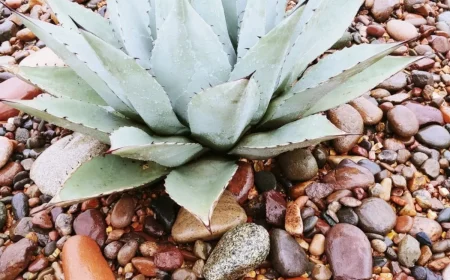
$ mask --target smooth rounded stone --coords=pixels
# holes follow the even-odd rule
[[[227,232],[221,239],[216,246],[205,264],[203,272],[204,277],[208,280],[234,280],[244,275],[262,263],[266,258],[270,249],[270,240],[268,232],[262,227],[251,223],[246,223],[238,226]]]
[[[413,70],[411,74],[411,78],[413,83],[414,83],[414,86],[418,87],[423,88],[427,85],[433,85],[434,83],[433,75],[431,73],[424,71],[417,70]],[[426,106],[421,106],[424,107],[428,107]]]
[[[319,145],[315,147],[312,152],[314,157],[315,157],[317,164],[319,168],[323,168],[325,165],[327,160],[328,154],[328,150],[327,150],[322,146]]]
[[[408,233],[411,229],[413,225],[414,221],[412,217],[403,215],[405,216],[398,216],[396,222],[394,229],[397,233]]]
[[[437,218],[436,221],[440,223],[446,222],[450,222],[450,207],[446,207],[448,208],[445,208],[439,213]]]
[[[434,243],[431,248],[433,253],[440,253],[447,252],[450,248],[450,239],[443,239],[445,240],[441,240]]]
[[[28,196],[23,193],[18,193],[13,196],[11,203],[12,207],[12,212],[14,216],[15,220],[19,220],[29,215],[29,211]]]
[[[434,148],[441,149],[448,148],[450,145],[450,135],[448,131],[444,128],[442,126],[436,125],[430,125],[430,126],[420,129],[416,136],[415,136],[418,141],[423,144]]]
[[[272,172],[268,171],[259,171],[261,172],[256,172],[254,175],[254,183],[259,192],[263,192],[273,190],[277,187],[277,182],[275,176]]]
[[[428,159],[422,164],[421,169],[424,173],[432,178],[435,178],[439,176],[439,174],[440,166],[438,161],[430,158],[431,159]]]
[[[264,193],[265,203],[265,214],[266,222],[272,225],[280,227],[284,225],[285,220],[286,208],[286,202],[283,196],[279,192],[275,191],[271,191]]]
[[[20,172],[24,170],[21,164],[16,162],[8,162],[0,171],[0,185],[3,186],[12,186],[14,177]]]
[[[383,22],[389,19],[390,15],[394,10],[395,7],[399,4],[398,0],[374,0],[371,10],[373,16],[377,22]]]
[[[136,257],[131,260],[131,262],[138,272],[145,276],[152,277],[157,276],[158,270],[154,263],[152,259],[143,257]],[[190,280],[194,280],[196,279],[195,275],[192,276],[195,278],[180,278],[183,279]],[[184,276],[189,277],[189,274]],[[172,279],[174,278],[172,274]]]
[[[393,183],[394,187],[403,188],[404,190],[407,186],[407,183],[405,177],[396,174],[391,176],[391,179]]]
[[[410,40],[418,36],[419,34],[413,24],[410,23],[405,21],[397,20],[392,20],[387,23],[386,27],[387,31],[391,37],[398,41]]]
[[[381,162],[385,162],[390,164],[394,163],[397,159],[398,156],[396,152],[391,150],[383,150],[382,152],[378,154],[378,158]]]
[[[63,268],[65,280],[114,280],[115,277],[107,262],[103,256],[96,242],[89,237],[77,235],[70,238],[65,242],[62,252]]]
[[[404,88],[407,84],[407,76],[404,72],[399,72],[386,80],[379,84],[378,87],[389,91],[394,91],[392,92],[398,91]],[[393,98],[395,95],[392,96]],[[386,97],[388,98],[391,96]]]
[[[335,170],[328,172],[323,178],[322,182],[334,185],[336,190],[348,189],[352,189],[357,187],[366,188],[374,185],[375,181],[374,175],[366,168],[356,164],[351,161],[342,161]]]
[[[385,139],[383,143],[384,145],[384,149],[389,150],[396,151],[396,152],[400,150],[405,149],[405,144],[401,141],[395,138],[387,138],[389,139]]]
[[[419,128],[419,124],[414,114],[411,110],[406,107],[402,105],[397,105],[387,113],[387,118],[389,122],[390,128],[398,135],[403,137],[407,137],[414,136],[418,132]]]
[[[442,228],[440,224],[434,220],[429,219],[424,217],[414,217],[414,221],[413,226],[409,232],[410,235],[415,236],[420,232],[423,232],[428,235],[433,242],[437,240],[441,237],[442,232]]]
[[[408,102],[403,105],[412,111],[416,117],[419,123],[419,126],[423,126],[429,124],[434,124],[432,123],[443,125],[444,123],[443,117],[442,114],[439,109],[435,108],[431,106],[426,106],[419,103],[412,102]],[[429,72],[424,72],[427,73]]]
[[[430,246],[432,245],[432,241],[431,240],[427,234],[423,232],[418,232],[415,237],[419,242],[421,245]]]
[[[363,119],[357,110],[348,104],[344,104],[340,106],[332,109],[328,111],[328,116],[330,120],[335,126],[344,131],[349,133],[356,134],[362,134],[364,130],[364,124]],[[340,137],[333,141],[333,145],[337,152],[340,154],[346,153],[356,144],[360,137],[359,135],[354,135],[350,136]]]
[[[376,163],[368,159],[363,159],[359,161],[358,160],[358,165],[359,165],[367,169],[374,175],[382,171],[381,167]]]
[[[195,241],[200,239],[203,240],[209,240],[216,239],[223,235],[224,233],[238,225],[246,222],[247,216],[244,210],[236,201],[233,195],[229,192],[225,191],[215,207],[211,220],[210,228],[211,232],[193,215],[183,208],[179,212],[176,220],[172,228],[172,235],[174,240],[179,243],[186,243]]]
[[[382,118],[383,116],[383,112],[379,107],[368,100],[367,98],[363,97],[359,97],[350,102],[349,104],[358,111],[363,119],[363,121],[365,125],[374,125],[378,123]]]
[[[30,173],[30,177],[38,186],[40,191],[44,194],[55,196],[63,183],[74,170],[83,163],[92,158],[101,155],[108,150],[108,146],[93,138],[79,133],[74,133],[61,139],[48,148],[37,158],[32,167]]]
[[[144,227],[143,231],[148,234],[155,237],[160,237],[164,235],[165,235],[164,227],[159,223],[157,221],[153,216],[146,216],[144,220]]]
[[[420,152],[416,152],[412,154],[411,162],[416,166],[419,167],[428,159],[428,156],[424,153]]]
[[[450,43],[449,43],[447,38],[443,36],[435,36],[431,43],[432,48],[437,52],[442,53],[444,54],[450,50]]]
[[[304,233],[307,233],[313,230],[319,219],[317,216],[311,216],[305,219],[304,219],[303,223],[303,227]]]
[[[368,35],[378,38],[383,36],[386,31],[385,30],[382,26],[373,24],[372,24],[367,27],[366,31]]]
[[[111,225],[115,228],[124,228],[131,224],[132,219],[134,214],[134,210],[136,203],[136,202],[133,197],[132,197],[128,195],[123,195],[115,205],[112,211],[111,216]]]
[[[0,86],[1,97],[7,99],[32,99],[41,93],[41,90],[15,77],[16,78],[11,78],[1,83]],[[18,115],[19,111],[5,104],[0,104],[0,120],[7,121],[9,117],[14,117]],[[15,58],[7,56],[2,56],[0,59],[0,64],[8,64],[12,65],[15,64]],[[8,20],[4,22],[9,22]]]
[[[53,241],[49,243],[44,247],[44,254],[45,256],[49,256],[53,254],[57,247],[57,243],[54,241]]]
[[[135,256],[138,249],[139,245],[138,241],[134,240],[129,240],[128,242],[123,245],[120,249],[117,254],[117,258],[118,262],[121,266],[124,266],[131,261],[131,259]]]
[[[0,139],[0,168],[2,168],[7,163],[13,152],[14,147],[13,142],[8,139],[8,138],[1,136]]]
[[[7,280],[13,280],[27,267],[31,260],[33,253],[36,248],[36,244],[28,238],[24,238],[19,241],[6,247],[6,248],[0,256],[0,279]]]
[[[420,280],[426,280],[427,278],[427,269],[424,267],[420,266],[416,266],[411,268],[411,275],[415,278],[413,279]]]
[[[370,91],[370,92],[371,97],[378,99],[383,99],[381,98],[389,97],[391,95],[389,91],[383,88],[377,88]]]
[[[360,229],[355,226],[347,224],[337,224],[328,231],[326,242],[326,250],[327,258],[331,266],[334,278],[335,279],[370,279],[372,275],[372,255],[370,242],[364,233]]]
[[[338,218],[340,223],[345,223],[353,225],[357,226],[356,225],[358,224],[359,220],[358,216],[352,208],[346,207],[342,207],[336,214]]]
[[[315,234],[311,242],[309,247],[309,251],[312,255],[316,256],[320,256],[324,253],[325,249],[325,236],[322,234]]]
[[[0,42],[7,41],[16,35],[18,31],[18,28],[16,24],[9,20],[5,20],[1,25],[0,23]]]
[[[90,209],[84,212],[83,212],[75,218],[73,225],[74,230],[77,235],[81,235],[88,236],[95,240],[100,247],[104,246],[106,239],[106,223],[104,218],[102,214],[99,210],[95,209]]]
[[[156,199],[153,199],[150,206],[155,214],[157,219],[163,226],[166,232],[170,232],[175,222],[179,207],[169,196],[160,196]]]
[[[242,205],[248,198],[248,194],[249,190],[253,187],[254,183],[254,173],[253,168],[251,164],[247,162],[238,162],[238,169],[229,183],[226,189],[231,192],[235,196],[237,201]]]
[[[362,205],[354,210],[358,216],[360,227],[366,232],[376,233],[381,234],[385,234],[394,228],[396,221],[396,215],[395,213],[387,202],[379,198],[369,198],[362,201]]]
[[[119,241],[114,241],[105,246],[105,247],[103,251],[105,257],[111,260],[115,260],[117,257],[119,252],[123,245],[123,243]]]
[[[293,151],[287,152],[283,154],[278,157],[279,165],[284,175],[290,180],[302,181],[306,181],[312,179],[317,174],[318,170],[317,162],[309,149],[298,149]]]
[[[340,204],[342,204],[344,206],[350,207],[352,208],[360,206],[362,203],[361,201],[355,198],[351,197],[343,197],[339,199]]]
[[[300,276],[305,273],[308,267],[308,258],[305,252],[291,235],[290,235],[285,231],[281,229],[272,229],[270,236],[270,244],[271,260],[272,264],[276,271],[284,277],[296,277]]]
[[[375,239],[371,241],[371,245],[374,250],[380,253],[384,253],[387,249],[387,246],[385,242],[381,240]]]
[[[421,254],[420,245],[418,241],[413,237],[410,235],[406,235],[400,242],[398,246],[398,259],[400,264],[407,267],[412,267],[416,264],[415,263],[419,258]]]

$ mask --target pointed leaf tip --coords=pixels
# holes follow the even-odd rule
[[[201,220],[206,227],[209,227],[212,214],[218,200],[232,178],[238,167],[235,162],[221,158],[213,157],[208,157],[199,160],[173,170],[167,177],[165,183],[166,191],[174,201]]]

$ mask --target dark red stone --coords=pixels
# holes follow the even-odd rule
[[[77,235],[81,235],[88,236],[95,240],[101,248],[105,243],[106,237],[106,224],[103,216],[98,209],[90,209],[80,214],[74,221],[73,227]]]
[[[285,216],[286,212],[286,202],[283,196],[278,192],[273,190],[268,192],[264,193],[266,204],[266,219],[267,223],[280,227],[284,225]]]
[[[238,162],[238,169],[229,183],[227,189],[229,191],[235,196],[239,204],[243,204],[247,200],[249,191],[254,184],[254,174],[253,169],[250,163],[244,162]]]
[[[156,253],[154,257],[154,262],[157,268],[162,270],[165,271],[173,271],[181,267],[182,266],[184,261],[183,256],[179,249],[175,248],[172,248]]]

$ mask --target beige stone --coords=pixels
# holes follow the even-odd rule
[[[200,220],[183,208],[179,212],[176,220],[172,229],[172,235],[175,241],[179,243],[185,243],[192,242],[199,239],[204,240],[211,240],[219,238],[228,230],[238,225],[246,222],[247,217],[243,208],[239,206],[231,192],[225,191],[221,198],[220,198],[212,216],[211,223],[211,231],[210,233]]]

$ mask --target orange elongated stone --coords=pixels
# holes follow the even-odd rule
[[[115,280],[115,277],[102,254],[99,247],[95,241],[89,237],[77,235],[68,239],[64,245],[62,253],[63,269],[66,280]]]

